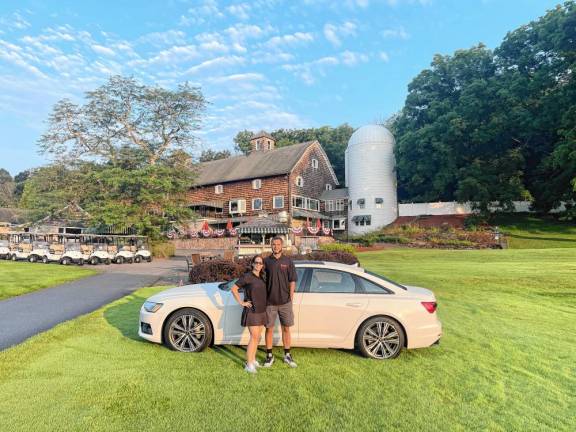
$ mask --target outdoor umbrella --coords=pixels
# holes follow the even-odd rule
[[[229,218],[227,222],[226,229],[227,231],[231,231],[233,228],[232,222]]]

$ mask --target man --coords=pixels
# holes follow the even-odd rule
[[[297,273],[293,262],[289,257],[282,255],[283,243],[282,237],[274,237],[271,242],[272,254],[264,260],[267,288],[268,300],[266,313],[267,317],[266,332],[265,336],[267,355],[263,366],[268,367],[272,366],[274,359],[272,352],[274,327],[277,317],[279,317],[281,326],[283,346],[284,346],[284,362],[291,367],[298,367],[292,358],[290,351],[291,341],[291,334],[290,329],[294,324],[294,316],[292,304],[297,280]]]

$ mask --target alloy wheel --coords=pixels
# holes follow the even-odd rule
[[[206,337],[206,328],[204,323],[196,316],[187,314],[179,317],[170,324],[169,333],[170,342],[177,350],[185,352],[193,352],[199,350],[204,344]]]
[[[400,338],[398,330],[394,325],[386,321],[375,321],[369,326],[365,328],[362,339],[362,342],[366,351],[374,358],[381,359],[385,359],[393,357],[398,353],[401,348],[400,342]]]

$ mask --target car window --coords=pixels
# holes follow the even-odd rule
[[[356,293],[356,285],[354,279],[349,273],[333,270],[328,270],[314,269],[312,274],[309,292],[312,293]]]
[[[365,269],[365,273],[375,276],[385,281],[390,283],[399,288],[405,290],[407,290],[407,288],[397,282],[393,281],[389,279],[384,276],[377,273],[366,270]]]
[[[298,268],[296,269],[297,275],[297,281],[295,291],[298,292],[302,292],[304,287],[303,282],[305,275],[306,268]]]
[[[365,293],[372,294],[388,294],[392,293],[388,289],[377,284],[373,282],[363,278],[357,278],[359,279],[361,283]]]

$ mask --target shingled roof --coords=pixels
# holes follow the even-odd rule
[[[279,148],[269,151],[258,151],[245,155],[201,163],[199,167],[199,174],[195,182],[195,186],[201,186],[243,180],[287,174],[291,172],[294,167],[308,148],[318,141],[312,141]]]

